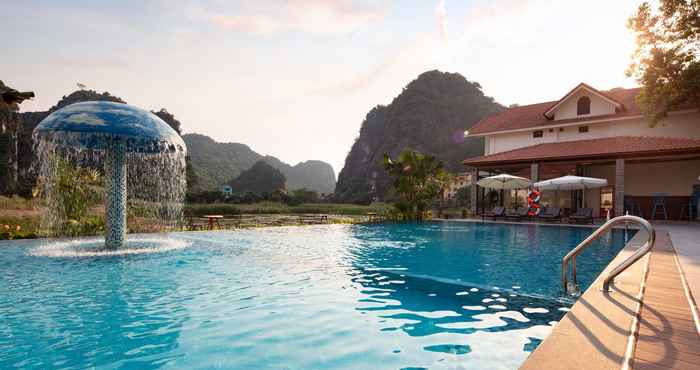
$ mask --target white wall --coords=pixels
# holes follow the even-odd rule
[[[650,163],[631,163],[625,165],[625,193],[629,195],[638,196],[650,196],[656,192],[666,193],[671,196],[687,196],[691,194],[693,184],[698,183],[698,178],[700,175],[700,160],[687,160],[683,161]]]
[[[615,105],[601,98],[597,95],[592,94],[583,89],[580,89],[562,104],[557,109],[554,113],[554,120],[587,117],[599,115],[606,115],[615,113]],[[582,96],[587,96],[591,99],[590,114],[586,115],[577,115],[577,102]]]
[[[557,127],[543,129],[543,138],[533,138],[532,133],[535,130],[512,133],[497,134],[487,136],[485,154],[492,154],[542,143],[571,141],[621,136],[674,137],[700,139],[700,112],[672,114],[663,122],[654,127],[649,127],[649,122],[642,118],[638,118],[620,121],[612,121],[601,123],[588,124],[589,131],[585,133],[578,133],[579,125],[564,127],[562,131]]]

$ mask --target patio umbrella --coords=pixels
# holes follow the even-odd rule
[[[562,177],[556,178],[535,183],[534,186],[544,190],[584,190],[582,198],[582,202],[585,207],[585,189],[596,188],[607,186],[608,183],[606,179],[605,179],[567,175]]]
[[[531,183],[529,179],[521,177],[505,174],[501,174],[493,176],[487,177],[478,181],[476,184],[479,186],[486,188],[500,190],[511,190],[520,189],[528,187]]]
[[[478,181],[476,184],[482,187],[487,188],[500,190],[504,189],[507,190],[520,189],[525,188],[529,186],[531,182],[529,179],[521,177],[505,174],[499,174],[499,175],[487,177]]]

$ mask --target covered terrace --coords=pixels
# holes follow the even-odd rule
[[[468,159],[462,161],[476,180],[499,173],[503,173],[530,178],[534,182],[569,175],[575,175],[608,179],[608,187],[585,190],[586,206],[593,209],[594,217],[605,217],[607,212],[611,212],[610,216],[623,215],[625,211],[650,219],[686,220],[698,219],[697,208],[700,195],[700,140],[680,138],[622,136],[574,141],[545,143]],[[504,191],[500,197],[486,190],[473,187],[472,192],[472,212],[484,212],[500,202],[507,206],[518,202],[523,205],[526,190],[514,191]],[[572,212],[581,206],[582,190],[576,191],[544,191],[541,204],[558,206],[568,212]],[[688,211],[693,208],[692,216]]]

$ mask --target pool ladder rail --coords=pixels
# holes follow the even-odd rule
[[[655,242],[656,236],[654,227],[646,220],[640,217],[629,215],[614,217],[600,227],[565,256],[562,260],[562,271],[561,276],[563,289],[568,294],[579,295],[579,290],[576,278],[576,257],[597,238],[616,225],[634,223],[638,224],[646,230],[648,237],[646,243],[624,261],[610,271],[603,282],[603,292],[610,292],[610,285],[614,283],[614,278],[648,253],[653,247]],[[571,263],[571,281],[568,280],[568,267],[570,261]]]

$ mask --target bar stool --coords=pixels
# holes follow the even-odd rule
[[[692,220],[694,215],[697,213],[697,205],[690,203],[688,204],[683,204],[681,207],[680,215],[679,216],[679,220],[683,220],[683,217],[687,209],[688,220]]]
[[[657,209],[662,211],[664,219],[668,220],[667,210],[665,204],[665,199],[667,195],[666,193],[652,193],[652,203],[653,207],[652,212],[650,218],[653,219],[656,215]]]
[[[689,204],[683,204],[680,211],[679,220],[682,220],[686,210],[688,214],[688,220],[692,220],[694,216],[698,214],[698,201],[700,198],[700,193],[694,193],[690,198]]]

